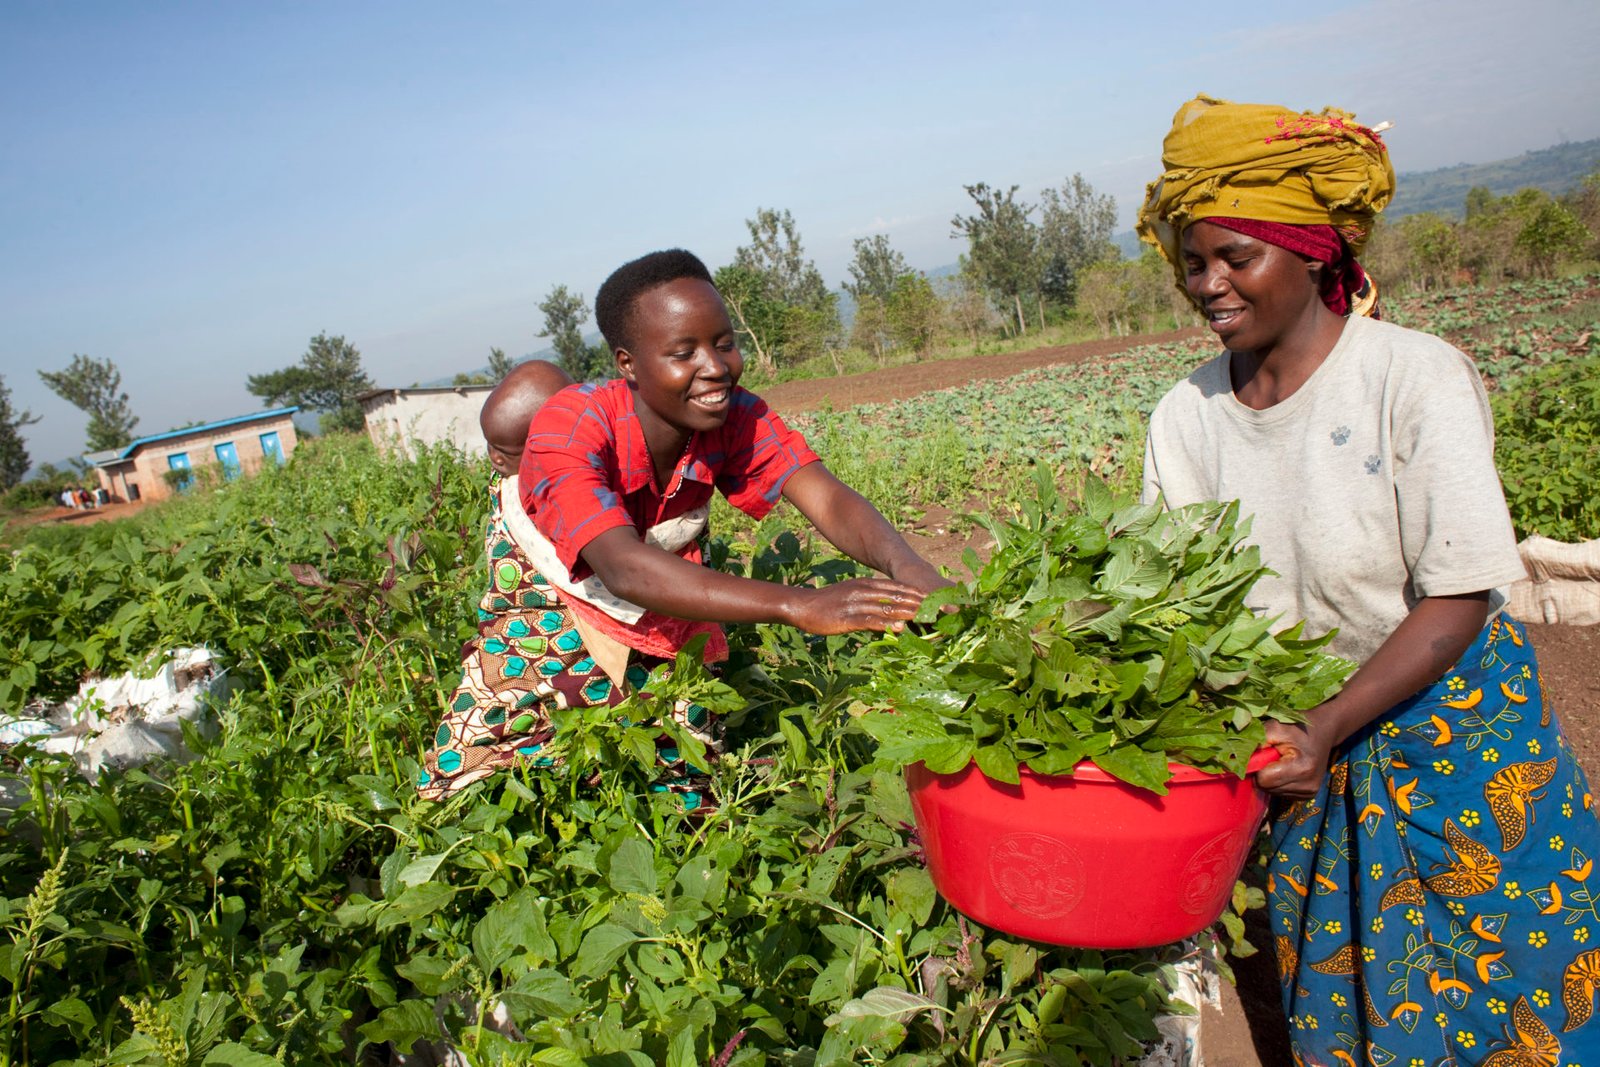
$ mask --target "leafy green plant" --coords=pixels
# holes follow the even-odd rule
[[[1593,488],[1600,483],[1600,358],[1600,353],[1583,358],[1559,360],[1522,376],[1492,399],[1497,434],[1496,460],[1518,536],[1536,533],[1559,540],[1577,542],[1600,537],[1600,502]]]
[[[1086,759],[1129,783],[1164,794],[1171,761],[1239,775],[1263,739],[1265,719],[1294,722],[1337,690],[1352,665],[1317,652],[1328,638],[1303,639],[1298,626],[1272,634],[1272,620],[1258,617],[1244,605],[1249,588],[1264,572],[1257,548],[1245,545],[1236,504],[1200,504],[1170,511],[1118,500],[1097,480],[1088,481],[1081,515],[1065,511],[1049,472],[1040,469],[1035,500],[1026,503],[1019,522],[988,522],[998,547],[970,582],[929,596],[918,619],[932,629],[891,634],[877,642],[873,680],[864,692],[862,726],[880,742],[879,758],[950,774],[974,762],[989,778],[1015,784],[1020,764],[1045,774],[1066,773]]]

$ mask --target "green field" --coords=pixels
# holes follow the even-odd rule
[[[455,679],[480,573],[486,465],[438,450],[414,462],[382,461],[361,438],[308,441],[287,467],[164,506],[131,521],[30,531],[0,567],[0,713],[69,695],[86,675],[122,672],[162,649],[207,644],[240,687],[196,760],[83,782],[67,764],[18,746],[0,768],[33,797],[0,828],[0,1064],[230,1064],[383,1062],[382,1046],[438,1036],[440,1019],[475,1064],[1125,1063],[1153,1033],[1170,961],[1161,954],[1047,950],[967,924],[939,901],[922,867],[903,786],[849,714],[852,692],[873,669],[871,644],[771,627],[733,628],[734,658],[719,682],[683,664],[657,698],[685,691],[727,707],[733,745],[714,770],[721,811],[694,824],[648,788],[652,771],[635,757],[643,730],[595,712],[564,723],[562,767],[500,779],[440,806],[412,794],[420,754]],[[1143,418],[1163,390],[1211,351],[1199,344],[1139,348],[1101,363],[1050,369],[883,405],[796,419],[834,470],[900,519],[929,505],[1008,507],[1043,462],[1074,487],[1088,468],[1125,487],[1137,479]],[[1600,280],[1589,277],[1499,289],[1454,291],[1394,308],[1394,319],[1446,335],[1477,357],[1495,393],[1508,490],[1521,528],[1599,531],[1570,487],[1595,485],[1596,360],[1600,360]],[[786,508],[756,528],[725,520],[716,565],[787,582],[838,579],[848,565],[812,552]],[[528,1041],[516,1044],[469,1022],[500,1002]]]

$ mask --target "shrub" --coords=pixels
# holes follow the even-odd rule
[[[1497,434],[1496,459],[1518,537],[1536,533],[1559,540],[1574,542],[1600,537],[1600,501],[1593,489],[1600,481],[1600,354],[1563,359],[1518,377],[1492,399]]]

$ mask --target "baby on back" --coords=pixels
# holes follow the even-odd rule
[[[573,382],[561,368],[544,360],[530,360],[513,368],[486,400],[479,416],[490,462],[497,475],[490,485],[491,512],[485,542],[488,587],[477,604],[477,635],[463,647],[462,677],[425,758],[418,788],[421,795],[437,799],[520,759],[534,760],[551,734],[547,706],[590,705],[599,688],[592,672],[571,672],[565,647],[582,650],[567,612],[559,608],[559,599],[518,546],[510,524],[522,520],[515,480],[531,418],[550,397]],[[519,742],[513,749],[499,743],[510,736]]]

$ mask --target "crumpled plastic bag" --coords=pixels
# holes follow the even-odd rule
[[[30,708],[26,717],[0,717],[0,749],[28,740],[43,751],[72,756],[90,782],[108,767],[127,769],[159,758],[182,761],[193,757],[184,740],[182,723],[187,722],[204,737],[214,734],[217,726],[207,710],[229,698],[232,688],[226,671],[218,668],[209,649],[189,646],[165,653],[149,678],[132,671],[109,679],[91,678],[81,685],[78,693],[59,706]]]

